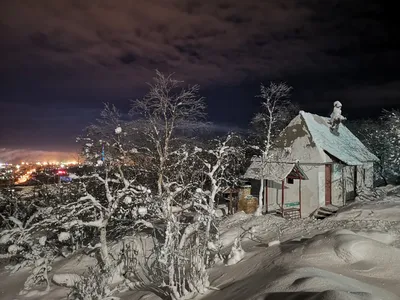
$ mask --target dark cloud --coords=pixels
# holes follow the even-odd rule
[[[124,54],[119,57],[119,60],[122,62],[120,63],[126,64],[130,64],[136,61],[136,58],[134,54],[130,52],[128,52]]]
[[[77,66],[75,76],[89,76],[109,80],[111,72],[116,81],[125,78],[149,79],[156,61],[160,69],[167,71],[171,70],[188,80],[206,84],[215,80],[226,83],[239,82],[245,78],[248,72],[262,75],[268,67],[270,75],[283,74],[294,70],[294,64],[285,64],[288,56],[299,57],[297,64],[301,63],[303,67],[313,68],[316,64],[306,56],[312,49],[312,45],[300,38],[294,46],[290,36],[306,24],[311,25],[309,19],[316,12],[294,0],[278,1],[186,1],[181,0],[169,1],[128,1],[116,0],[110,4],[105,1],[77,1],[64,0],[56,1],[40,0],[33,2],[4,0],[1,18],[11,31],[13,37],[8,42],[8,46],[20,47],[33,52],[30,56],[36,56],[37,60],[20,61],[25,65],[46,64],[54,64],[61,68],[68,68],[72,65]],[[13,53],[14,56],[24,59],[25,53]],[[271,47],[263,47],[266,40]],[[117,62],[122,62],[126,67],[120,67]],[[138,81],[134,84],[141,85],[143,80]],[[136,67],[134,71],[131,67],[133,62]],[[282,49],[291,47],[290,51]]]
[[[101,102],[122,102],[142,95],[156,68],[165,72],[174,72],[176,76],[189,82],[202,84],[213,118],[218,121],[245,124],[259,104],[254,98],[260,81],[283,80],[294,86],[294,100],[311,110],[321,111],[330,110],[331,102],[341,98],[355,113],[358,105],[368,106],[379,111],[384,102],[394,106],[398,98],[396,82],[400,81],[398,70],[400,66],[395,10],[380,0],[257,0],[245,1],[223,0],[135,0],[92,1],[88,0],[4,0],[0,2],[1,72],[0,90],[4,96],[3,103],[23,103],[31,108],[40,103],[58,108],[53,114],[65,120],[65,128],[72,126],[75,133],[88,119],[87,110],[101,106]],[[37,108],[24,110],[7,119],[7,124],[15,119],[33,119],[14,126],[13,134],[18,134],[23,126],[44,127],[38,130],[48,136],[54,135],[53,128],[62,128],[46,118],[39,108],[37,124],[32,123]],[[19,139],[9,138],[15,145]]]

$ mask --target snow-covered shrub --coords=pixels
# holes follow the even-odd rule
[[[50,291],[50,284],[49,273],[52,269],[51,265],[53,260],[54,260],[54,256],[50,253],[50,254],[45,252],[43,257],[41,257],[35,260],[33,268],[30,274],[24,284],[24,289],[19,294],[26,294],[35,287],[40,284],[45,283],[46,285],[45,291]]]
[[[112,296],[118,289],[110,289],[109,285],[110,271],[108,268],[104,268],[100,266],[96,266],[94,267],[90,267],[87,273],[75,282],[68,296],[68,299],[75,300],[117,300],[120,298]]]
[[[34,214],[24,223],[12,217],[8,219],[16,225],[8,230],[3,230],[0,234],[3,238],[3,242],[9,245],[7,250],[9,255],[15,258],[16,264],[12,264],[6,267],[13,273],[19,270],[27,267],[31,268],[31,272],[24,284],[24,288],[20,294],[25,294],[38,284],[45,283],[46,285],[45,291],[48,291],[50,287],[50,282],[48,277],[48,273],[51,269],[51,264],[57,254],[57,250],[44,233],[49,230],[46,225],[46,218],[51,213],[51,209],[40,209]]]
[[[244,250],[242,248],[241,244],[241,240],[240,238],[236,238],[232,247],[231,251],[228,256],[227,259],[226,264],[227,266],[236,264],[242,260],[245,254]]]
[[[3,257],[9,257],[11,262],[5,267],[13,273],[21,269],[29,268],[31,272],[24,285],[24,289],[20,292],[25,295],[35,292],[34,287],[43,283],[47,286],[41,291],[42,294],[50,289],[50,282],[48,277],[48,273],[51,269],[51,265],[54,259],[61,254],[65,255],[66,252],[71,252],[80,247],[76,245],[75,241],[79,240],[80,233],[76,231],[66,231],[62,227],[62,218],[58,215],[60,207],[64,204],[64,198],[69,199],[74,198],[74,189],[72,184],[60,191],[55,188],[51,191],[45,188],[40,189],[41,193],[36,193],[33,195],[24,194],[24,199],[15,199],[18,193],[15,194],[13,199],[9,199],[5,202],[12,202],[17,209],[5,210],[6,214],[2,214],[2,218],[4,226],[0,233],[1,250],[0,255]],[[5,207],[10,207],[6,203]]]
[[[58,239],[61,243],[62,242],[69,240],[71,236],[69,232],[62,232],[58,234]]]
[[[198,223],[189,225],[181,223],[172,217],[168,222],[165,229],[161,229],[158,233],[164,240],[154,237],[153,241],[154,247],[149,255],[148,254],[142,263],[134,250],[128,251],[126,257],[128,258],[127,265],[127,275],[128,285],[131,289],[148,291],[153,293],[163,299],[189,299],[198,294],[204,293],[209,287],[208,274],[209,258],[210,252],[208,248],[208,244],[205,239],[205,224]],[[204,228],[199,228],[202,224]]]
[[[13,217],[9,217],[8,219],[9,228],[1,231],[0,236],[3,244],[7,249],[8,254],[15,257],[17,264],[12,266],[13,272],[17,271],[19,269],[34,263],[39,258],[41,253],[44,252],[55,253],[54,246],[47,242],[47,237],[43,235],[48,229],[47,226],[47,218],[50,214],[52,210],[51,208],[39,208],[27,221],[23,222]]]

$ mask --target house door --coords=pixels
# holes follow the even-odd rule
[[[332,165],[327,165],[329,164],[325,165],[325,205],[329,205],[332,203],[331,194],[332,190],[331,192],[332,172]]]

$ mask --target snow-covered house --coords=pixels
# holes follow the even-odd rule
[[[357,191],[373,187],[373,163],[379,159],[368,150],[354,134],[342,124],[336,130],[332,130],[328,118],[301,111],[281,133],[275,142],[275,148],[271,156],[264,165],[263,176],[265,180],[263,197],[267,212],[294,213],[302,217],[308,217],[321,207],[328,206],[344,206],[346,202],[355,198]],[[250,180],[252,187],[251,194],[258,197],[260,185],[261,159],[254,159],[243,177]]]

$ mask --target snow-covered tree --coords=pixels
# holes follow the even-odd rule
[[[132,288],[148,289],[165,299],[185,299],[204,292],[209,286],[207,269],[210,263],[211,252],[219,249],[212,242],[218,240],[218,232],[216,227],[215,200],[216,194],[229,184],[233,173],[229,165],[240,150],[232,146],[236,138],[232,134],[225,140],[216,140],[199,146],[199,142],[194,139],[192,133],[202,126],[205,116],[203,99],[198,94],[198,86],[184,88],[179,81],[158,72],[148,94],[141,100],[136,100],[131,111],[134,121],[130,124],[133,135],[136,159],[147,172],[146,184],[155,192],[152,196],[154,205],[151,212],[152,218],[148,220],[153,226],[153,250],[145,262],[138,266],[135,258],[128,266],[132,274],[131,281]]]
[[[217,221],[215,213],[215,196],[226,187],[234,183],[235,162],[239,160],[242,152],[238,145],[236,136],[230,135],[222,140],[215,140],[203,145],[203,147],[182,145],[179,150],[170,155],[175,157],[175,172],[171,174],[164,174],[163,187],[163,193],[160,201],[164,211],[160,225],[154,224],[155,233],[153,240],[154,248],[144,264],[140,264],[136,256],[132,255],[134,259],[129,263],[131,276],[131,287],[150,291],[165,299],[189,299],[199,293],[203,293],[210,287],[208,269],[215,254],[219,251]]]
[[[400,177],[400,153],[398,149],[400,149],[400,111],[396,110],[390,111],[384,111],[382,116],[384,129],[388,144],[386,148],[386,155],[384,165],[384,169],[387,174],[389,178],[397,182]]]
[[[66,204],[61,206],[58,211],[63,222],[65,230],[86,227],[93,228],[97,231],[100,242],[100,250],[102,263],[108,268],[111,264],[107,241],[107,230],[112,222],[117,218],[124,203],[133,209],[140,205],[145,206],[149,198],[151,191],[138,183],[130,156],[130,152],[126,148],[129,142],[125,128],[118,111],[114,106],[106,105],[97,124],[90,126],[87,130],[87,135],[79,139],[83,144],[83,148],[87,164],[92,166],[92,172],[79,177],[79,192],[75,199],[69,199]],[[137,216],[131,215],[133,221]]]
[[[136,100],[132,102],[131,114],[135,120],[131,125],[136,131],[136,137],[137,145],[141,145],[139,152],[148,164],[147,166],[155,172],[157,177],[157,193],[160,198],[164,190],[164,180],[167,172],[171,171],[169,164],[170,158],[175,149],[181,145],[176,142],[182,138],[182,133],[189,130],[191,131],[200,127],[201,125],[200,121],[204,120],[205,116],[205,103],[203,98],[199,96],[199,85],[183,87],[183,82],[174,79],[172,75],[166,76],[157,70],[153,83],[149,83],[150,90],[145,97]]]
[[[209,185],[210,193],[210,202],[215,203],[217,194],[230,187],[237,185],[240,177],[240,172],[244,159],[244,151],[242,141],[240,137],[232,133],[223,138],[216,138],[204,145],[204,149],[197,147],[195,149],[196,153],[198,153],[198,158],[203,165],[202,171],[206,178]]]
[[[352,121],[348,123],[348,127],[361,141],[369,150],[379,158],[379,162],[375,163],[375,168],[374,168],[376,180],[378,181],[382,180],[384,184],[388,184],[387,174],[386,176],[385,168],[387,157],[387,150],[389,146],[388,139],[384,136],[388,133],[383,129],[383,127],[381,120],[366,119],[360,120]]]
[[[256,97],[262,98],[261,111],[257,113],[252,120],[252,124],[254,127],[254,133],[259,144],[254,147],[258,150],[258,154],[261,164],[259,176],[260,180],[259,203],[256,213],[256,215],[261,215],[263,207],[263,196],[265,176],[263,167],[271,158],[271,152],[274,140],[291,119],[294,114],[296,107],[291,103],[289,98],[292,88],[285,83],[281,83],[277,84],[272,82],[269,86],[261,85],[261,94]]]
[[[366,146],[370,150],[379,158],[379,162],[376,163],[376,167],[375,169],[378,181],[382,180],[385,184],[390,183],[395,183],[399,180],[400,174],[400,155],[398,150],[400,145],[400,112],[396,110],[388,111],[384,110],[380,118],[375,120],[371,119],[359,120],[352,122],[349,127],[360,139]]]

